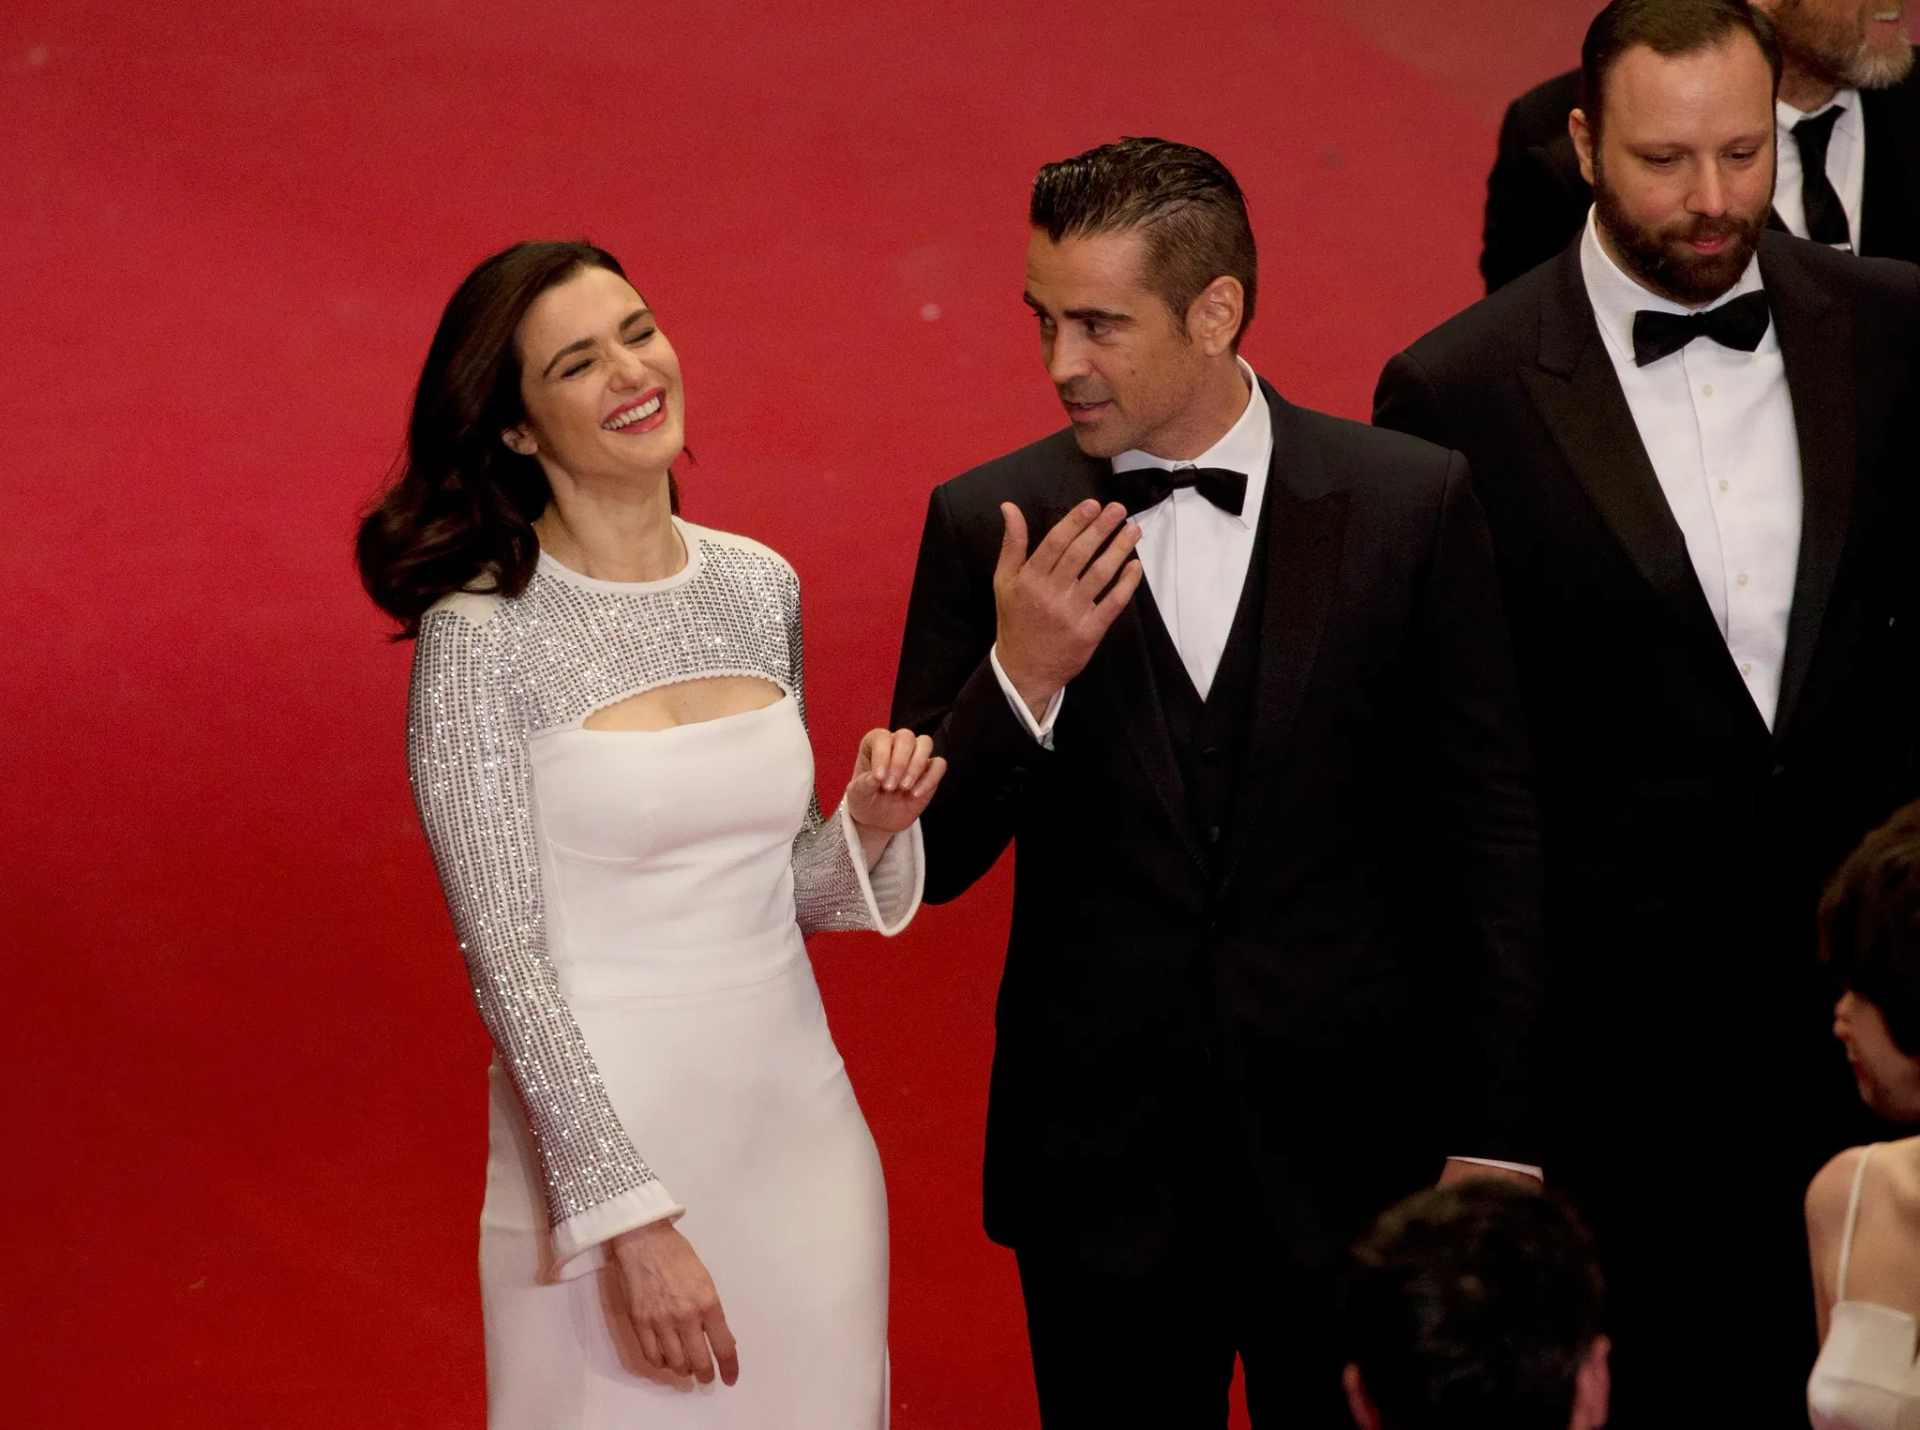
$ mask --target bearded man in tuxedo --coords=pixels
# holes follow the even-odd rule
[[[1042,1419],[1049,1429],[1221,1430],[1237,1356],[1256,1426],[1345,1424],[1329,1282],[1345,1246],[1382,1207],[1437,1176],[1538,1175],[1538,855],[1519,704],[1484,524],[1457,454],[1290,405],[1237,354],[1257,297],[1256,249],[1239,185],[1211,154],[1160,140],[1134,138],[1045,167],[1034,182],[1024,298],[1070,427],[940,485],[929,503],[895,692],[896,719],[934,736],[950,772],[924,820],[929,901],[955,899],[1015,845],[1015,907],[998,1007],[985,1166],[986,1230],[1018,1254]]]
[[[1920,268],[1847,254],[1770,229],[1779,53],[1763,15],[1736,0],[1613,0],[1588,31],[1574,138],[1596,200],[1582,232],[1561,255],[1431,332],[1389,362],[1377,388],[1375,420],[1467,454],[1492,530],[1536,749],[1546,863],[1555,1174],[1593,1227],[1610,1282],[1618,1423],[1805,1426],[1804,1384],[1816,1348],[1800,1221],[1800,1193],[1831,1151],[1860,1140],[1850,1081],[1825,1029],[1832,1000],[1816,961],[1819,888],[1856,842],[1915,787],[1915,484],[1911,420],[1920,385]]]
[[[1773,227],[1864,254],[1920,261],[1920,76],[1907,30],[1906,0],[1752,0],[1773,22],[1784,62],[1775,113],[1777,173]],[[1558,253],[1583,225],[1592,197],[1568,129],[1570,112],[1581,104],[1579,69],[1549,79],[1511,103],[1501,126],[1497,159],[1489,177],[1480,269],[1490,293]]]

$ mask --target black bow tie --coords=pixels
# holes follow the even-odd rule
[[[1632,333],[1636,366],[1643,367],[1680,350],[1702,335],[1728,348],[1754,352],[1770,326],[1770,313],[1765,290],[1746,294],[1714,309],[1682,315],[1641,309],[1634,314]]]
[[[1169,470],[1154,465],[1125,471],[1112,471],[1109,486],[1111,499],[1123,502],[1131,516],[1159,504],[1178,490],[1192,488],[1218,508],[1234,516],[1242,515],[1248,478],[1244,473],[1228,469],[1188,467]]]

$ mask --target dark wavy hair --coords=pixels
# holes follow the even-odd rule
[[[1897,810],[1885,823],[1868,834],[1826,886],[1819,908],[1822,954],[1842,986],[1878,1007],[1895,1044],[1907,1057],[1920,1057],[1920,801]]]
[[[389,483],[362,519],[356,542],[356,559],[363,585],[375,604],[401,624],[396,640],[413,637],[426,610],[449,593],[479,589],[513,597],[525,588],[536,567],[540,547],[532,525],[552,500],[549,482],[537,459],[510,451],[501,434],[525,420],[515,334],[530,308],[543,293],[591,267],[627,276],[613,255],[586,241],[524,241],[486,259],[467,276],[449,301],[432,341],[415,393],[405,451]],[[678,494],[669,477],[671,501],[678,511]]]
[[[1572,1414],[1579,1370],[1605,1325],[1605,1291],[1592,1240],[1569,1205],[1551,1193],[1486,1179],[1419,1191],[1385,1212],[1353,1248],[1340,1304],[1345,1348],[1388,1430],[1452,1430],[1496,1426],[1520,1430],[1564,1430]]]

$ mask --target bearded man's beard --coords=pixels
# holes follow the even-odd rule
[[[1726,213],[1716,218],[1696,216],[1684,223],[1657,229],[1642,228],[1626,214],[1617,197],[1606,184],[1596,156],[1594,193],[1596,216],[1629,272],[1655,291],[1690,308],[1709,303],[1729,290],[1745,272],[1770,213],[1771,195],[1767,207],[1750,214]],[[1724,236],[1730,241],[1716,253],[1702,254],[1689,247],[1689,240]]]
[[[1782,0],[1775,14],[1775,25],[1783,35],[1791,35],[1795,57],[1805,68],[1836,88],[1882,89],[1901,82],[1913,68],[1914,54],[1910,38],[1902,32],[1890,49],[1876,48],[1867,35],[1872,11],[1863,9],[1856,24],[1809,9],[1807,0]]]

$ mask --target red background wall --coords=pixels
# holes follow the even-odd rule
[[[919,523],[931,484],[1060,424],[1019,296],[1025,188],[1038,164],[1126,133],[1159,133],[1212,148],[1243,180],[1263,250],[1263,304],[1245,351],[1293,400],[1361,416],[1383,358],[1475,296],[1479,199],[1503,102],[1571,62],[1594,0],[1296,0],[1078,5],[979,0],[964,7],[412,0],[17,1],[0,14],[0,451],[0,587],[15,604],[0,644],[0,923],[6,1266],[0,1280],[0,1419],[30,1426],[476,1426],[483,1415],[475,1255],[486,1052],[406,790],[401,739],[408,648],[386,645],[347,560],[354,517],[396,453],[411,385],[442,302],[473,262],[518,237],[589,235],[624,258],[682,353],[698,464],[685,484],[690,517],[767,540],[795,561],[805,588],[815,745],[828,792],[843,779],[858,732],[884,716]],[[978,1231],[978,1170],[991,1006],[1007,909],[1005,870],[959,905],[929,910],[903,939],[821,938],[812,947],[834,1025],[887,1163],[894,1216],[896,1424],[911,1428],[1034,1423],[1012,1260]]]

